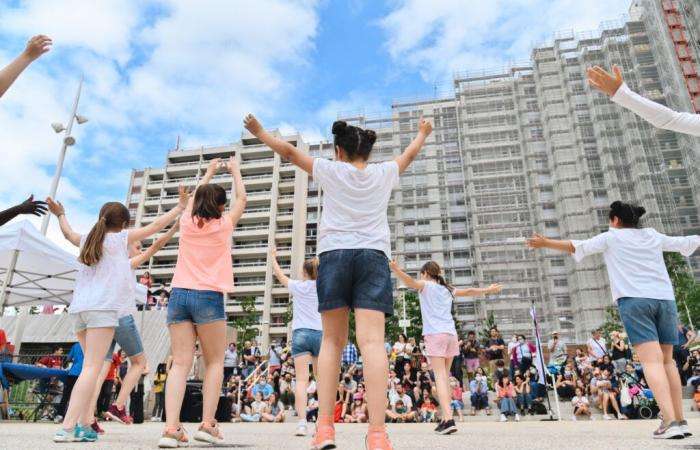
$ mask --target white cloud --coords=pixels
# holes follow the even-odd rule
[[[597,29],[601,22],[616,19],[627,12],[631,0],[492,0],[484,2],[456,0],[443,0],[427,4],[419,0],[392,1],[393,10],[378,22],[386,35],[386,48],[392,60],[400,69],[419,73],[424,80],[429,82],[440,81],[450,77],[456,71],[470,71],[496,67],[515,61],[527,60],[533,42],[551,37],[555,31],[564,30],[586,31]]]

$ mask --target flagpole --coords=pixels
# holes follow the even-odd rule
[[[546,384],[547,376],[545,375],[545,371],[549,372],[544,363],[543,353],[542,349],[536,312],[534,298],[531,301],[531,314],[533,322],[535,334],[537,349],[538,358],[543,372],[545,384],[545,392],[548,406],[548,410],[549,418],[545,419],[542,419],[542,421],[556,421],[560,420],[560,417],[556,418],[554,416],[549,395],[546,389],[547,387],[547,382]],[[556,386],[554,385],[554,389],[556,390]]]

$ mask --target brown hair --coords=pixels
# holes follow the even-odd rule
[[[427,275],[438,283],[444,287],[453,295],[453,288],[445,279],[441,274],[441,269],[438,263],[434,261],[427,261],[422,267],[420,272]]]
[[[303,267],[304,272],[305,272],[310,280],[317,280],[318,264],[318,258],[309,258],[304,262]]]
[[[86,240],[80,252],[79,261],[88,266],[96,265],[101,259],[103,252],[103,243],[107,231],[117,229],[121,230],[128,226],[130,219],[130,215],[129,211],[123,204],[116,202],[108,202],[103,205],[99,213],[99,217],[98,221],[93,227],[87,236]]]
[[[214,219],[218,219],[222,217],[222,213],[220,209],[220,205],[225,205],[227,201],[226,192],[221,186],[213,184],[207,184],[197,188],[194,198],[192,213],[193,221],[195,216],[201,220]]]

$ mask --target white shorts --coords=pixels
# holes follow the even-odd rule
[[[77,334],[89,328],[117,327],[119,322],[118,319],[118,315],[117,311],[110,311],[106,310],[104,311],[95,310],[91,311],[84,311],[77,313],[72,313],[73,324],[74,332]]]

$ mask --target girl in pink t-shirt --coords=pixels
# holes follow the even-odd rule
[[[199,339],[206,368],[202,392],[203,400],[202,423],[194,436],[195,440],[216,444],[222,442],[223,438],[215,419],[215,415],[223,377],[224,354],[226,349],[224,295],[233,291],[233,278],[231,248],[232,233],[246,206],[246,192],[237,161],[231,158],[226,166],[233,177],[236,195],[232,200],[229,213],[224,213],[227,200],[225,191],[221,186],[207,184],[222,164],[218,159],[212,160],[190,203],[180,219],[179,253],[174,276],[171,284],[172,290],[167,309],[167,318],[173,356],[173,364],[169,374],[165,402],[167,421],[166,428],[159,443],[159,447],[175,447],[184,445],[188,440],[179,422],[180,411],[184,395],[186,379],[190,371],[194,357],[195,343]]]

